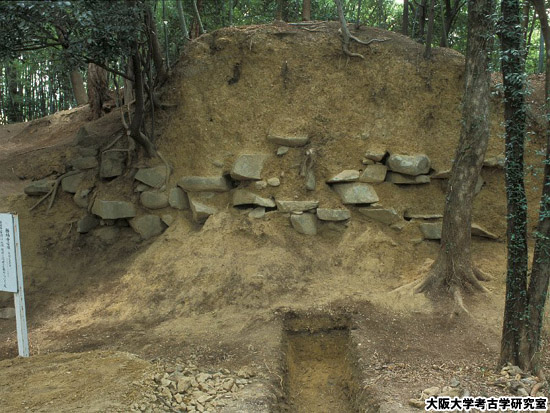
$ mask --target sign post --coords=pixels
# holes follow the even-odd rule
[[[24,357],[29,357],[29,349],[26,316],[21,257],[20,234],[20,230],[18,216],[5,213],[0,213],[0,291],[14,292],[17,333],[19,356]]]

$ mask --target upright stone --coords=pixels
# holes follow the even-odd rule
[[[62,179],[61,184],[62,188],[65,192],[72,193],[72,194],[76,193],[79,187],[82,182],[84,177],[84,173],[80,173],[72,175],[66,177]]]
[[[90,231],[99,225],[99,220],[93,215],[89,214],[81,218],[77,223],[77,232],[80,233],[86,233]]]
[[[228,192],[231,188],[231,183],[226,177],[222,176],[209,176],[205,177],[197,176],[187,176],[180,179],[177,185],[186,191],[195,192]]]
[[[176,209],[181,210],[189,209],[189,200],[187,195],[181,188],[175,187],[170,190],[169,197],[169,204],[172,208]]]
[[[309,235],[317,235],[317,218],[314,214],[308,213],[304,213],[302,214],[292,214],[290,218],[293,228],[298,232],[302,234]]]
[[[260,154],[243,154],[238,157],[233,166],[230,174],[233,179],[240,180],[260,180],[263,167],[265,161],[268,155]]]
[[[155,236],[159,235],[165,230],[166,226],[162,221],[160,217],[156,215],[144,215],[130,220],[130,226],[140,235],[142,239],[148,239]]]
[[[341,199],[344,204],[369,204],[374,203],[380,201],[375,191],[370,184],[362,183],[344,183],[342,184],[337,184],[333,185],[334,190],[337,192]]]
[[[120,152],[108,152],[102,155],[99,174],[100,174],[100,178],[113,178],[122,175],[124,171],[124,163],[125,155]]]
[[[288,147],[301,147],[307,144],[309,140],[309,137],[304,135],[292,136],[284,136],[276,134],[270,133],[268,136],[268,141],[275,144]]]
[[[199,223],[204,223],[208,217],[216,213],[217,212],[216,208],[208,206],[202,203],[191,197],[190,197],[189,201],[194,220]]]
[[[420,224],[420,229],[425,239],[432,240],[437,240],[441,239],[442,231],[442,222],[425,222]]]
[[[165,184],[167,175],[167,167],[164,165],[159,165],[154,167],[148,168],[143,168],[139,169],[135,176],[135,179],[145,184],[155,188],[161,188]]]
[[[407,175],[415,176],[429,173],[430,167],[430,161],[428,157],[423,154],[413,155],[409,155],[391,154],[386,163],[390,170]]]
[[[107,219],[130,218],[136,216],[136,211],[135,207],[132,203],[125,201],[112,201],[96,199],[92,208],[92,213],[99,216],[103,219]]]

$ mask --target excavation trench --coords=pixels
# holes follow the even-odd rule
[[[301,318],[291,317],[286,319],[283,341],[283,349],[285,356],[285,375],[284,388],[286,395],[286,411],[294,413],[312,413],[336,412],[359,413],[365,411],[358,395],[359,388],[358,383],[356,362],[353,356],[349,324],[348,320],[336,319],[329,317]]]

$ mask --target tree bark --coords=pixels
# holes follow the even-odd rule
[[[303,0],[302,15],[302,20],[305,21],[310,21],[311,19],[311,0]]]
[[[150,38],[151,46],[152,49],[151,52],[157,75],[155,80],[157,84],[162,85],[166,81],[167,77],[167,71],[164,62],[160,45],[158,39],[157,30],[154,18],[153,18],[151,10],[149,6],[146,10],[146,25],[148,30],[148,34]]]
[[[431,0],[430,2],[430,6],[428,18],[428,28],[425,47],[424,58],[427,59],[431,58],[431,46],[433,34],[434,18],[435,0]]]
[[[71,70],[70,77],[72,90],[78,106],[80,106],[88,103],[88,98],[86,90],[84,86],[83,76],[78,69]]]
[[[427,292],[444,291],[449,292],[457,298],[461,290],[474,291],[484,289],[479,282],[472,264],[471,249],[471,230],[472,210],[476,184],[481,170],[488,143],[490,127],[489,107],[490,87],[489,54],[493,30],[492,20],[484,18],[493,12],[494,0],[469,0],[468,9],[468,35],[466,55],[465,88],[463,99],[461,135],[451,172],[445,203],[441,243],[440,250],[428,276],[418,289],[419,292]]]
[[[102,116],[102,108],[104,103],[109,99],[107,75],[107,71],[93,63],[88,64],[88,98],[93,119],[97,119]]]
[[[21,95],[18,86],[17,78],[18,76],[16,68],[9,62],[5,67],[6,71],[7,89],[8,89],[7,116],[8,123],[15,123],[23,121],[23,116],[21,102]]]
[[[427,7],[427,0],[422,0],[422,1],[419,7],[420,7],[419,20],[419,35],[418,37],[421,44],[424,40],[425,26]]]
[[[194,0],[192,1],[193,5],[193,9],[195,16],[196,22],[199,30],[199,34],[201,35],[205,33],[205,31],[201,20],[199,11],[197,3],[197,0]]]
[[[178,16],[182,32],[184,36],[184,44],[186,44],[189,39],[189,32],[183,9],[182,0],[177,0],[177,8]],[[232,24],[230,18],[230,25]]]
[[[523,40],[520,5],[518,0],[501,0],[502,20],[500,36],[502,53],[501,61],[504,89],[504,103],[506,159],[505,172],[507,203],[507,241],[508,245],[506,297],[501,345],[500,364],[510,362],[515,365],[520,365],[520,341],[525,317],[527,282],[527,263],[528,259],[527,240],[527,203],[524,184],[524,167],[523,162],[526,118],[524,68],[522,48]]]
[[[408,0],[404,0],[403,5],[403,13],[402,30],[402,34],[406,36],[408,36],[409,16],[409,2]]]

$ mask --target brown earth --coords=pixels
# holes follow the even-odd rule
[[[369,220],[353,209],[349,226],[325,225],[315,238],[295,233],[286,216],[272,211],[259,221],[227,206],[228,195],[217,195],[212,201],[222,209],[202,226],[193,223],[190,211],[174,212],[177,222],[152,241],[140,241],[130,228],[120,228],[118,241],[109,245],[93,234],[78,235],[74,224],[83,214],[68,194],[60,193],[50,213],[43,205],[29,212],[36,199],[21,194],[27,181],[66,172],[66,163],[76,152],[72,139],[82,125],[109,143],[121,129],[119,113],[113,112],[94,122],[87,122],[88,108],[82,107],[26,124],[0,126],[0,211],[18,212],[20,219],[32,359],[16,360],[14,320],[0,320],[1,404],[9,411],[124,411],[144,395],[128,390],[138,377],[150,375],[151,360],[192,362],[206,369],[252,367],[263,382],[269,383],[281,402],[272,410],[303,409],[292,402],[296,389],[285,390],[299,364],[289,366],[284,343],[287,314],[298,314],[305,322],[329,314],[345,318],[351,333],[354,373],[344,372],[345,381],[353,381],[353,393],[365,393],[374,405],[384,400],[404,406],[423,389],[459,378],[474,395],[503,393],[491,383],[498,356],[506,271],[504,178],[501,169],[483,168],[486,184],[474,203],[474,221],[500,236],[499,242],[474,238],[474,261],[494,278],[486,284],[491,293],[464,299],[473,317],[450,319],[450,308],[399,287],[422,277],[438,249],[438,242],[421,241],[417,222],[409,221],[401,232]],[[323,207],[342,205],[324,180],[344,169],[360,169],[363,152],[379,148],[398,153],[427,153],[435,170],[449,169],[460,131],[463,56],[448,49],[435,49],[432,61],[423,60],[421,46],[398,34],[375,29],[362,29],[356,34],[362,38],[385,37],[387,41],[357,48],[367,59],[346,59],[341,51],[336,24],[319,24],[311,31],[292,26],[278,25],[223,29],[192,42],[163,91],[161,99],[178,107],[156,112],[156,143],[173,168],[170,186],[183,175],[217,175],[227,172],[239,153],[259,152],[269,154],[264,177],[281,177],[281,187],[260,190],[261,195],[292,199],[317,199]],[[429,185],[400,187],[387,183],[375,185],[382,204],[402,212],[432,213],[443,211],[445,181],[434,181]],[[292,149],[283,158],[275,156],[276,147],[265,140],[268,132],[309,134],[316,156],[317,191],[306,192],[299,171],[304,149]],[[542,139],[534,134],[528,142],[527,158],[530,229],[535,225],[539,193]],[[132,169],[113,181],[97,183],[96,192],[106,197],[135,199]],[[504,151],[498,93],[493,100],[492,131],[488,157]],[[303,385],[301,390],[325,407],[323,392]],[[322,345],[314,339],[310,354],[323,354]],[[139,158],[135,165],[157,165],[161,161]],[[11,306],[11,295],[1,293],[0,306]],[[66,371],[78,372],[78,380],[67,380]],[[312,369],[314,382],[327,374]],[[542,100],[534,93],[533,114]],[[235,64],[240,66],[240,78],[235,80]],[[118,352],[136,353],[142,361]]]

